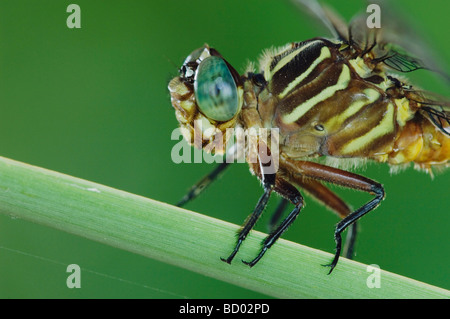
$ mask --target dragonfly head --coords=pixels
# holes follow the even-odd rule
[[[234,127],[243,103],[243,89],[239,75],[231,65],[214,49],[205,44],[204,46],[192,52],[185,60],[179,71],[180,75],[171,80],[168,87],[171,95],[171,101],[176,113],[176,117],[179,122],[183,134],[186,140],[195,147],[220,154],[224,152],[227,138],[226,129]]]

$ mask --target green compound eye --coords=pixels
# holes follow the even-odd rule
[[[226,63],[222,58],[215,56],[210,56],[202,61],[197,70],[194,82],[195,97],[199,108],[204,115],[209,118],[216,121],[228,121],[237,113],[239,102],[237,88],[236,84]]]

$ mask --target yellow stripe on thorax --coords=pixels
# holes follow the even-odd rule
[[[380,97],[380,93],[374,89],[368,88],[363,91],[363,92],[367,99],[363,100],[359,100],[354,102],[347,107],[342,113],[335,116],[328,120],[324,125],[330,132],[332,127],[340,126],[344,121],[352,116],[362,109],[363,107],[372,103],[376,101]]]
[[[343,63],[343,67],[337,83],[324,89],[317,95],[311,98],[303,103],[299,105],[290,113],[283,116],[283,122],[287,124],[292,123],[296,121],[300,118],[313,107],[317,104],[329,98],[338,91],[346,88],[351,79],[349,67]]]
[[[274,74],[277,72],[293,59],[293,58],[301,52],[314,44],[318,42],[318,40],[315,41],[312,41],[309,43],[294,50],[290,53],[281,59],[280,60],[276,65],[273,70],[270,70],[270,63],[267,63],[264,74],[265,74],[265,80],[270,81]]]
[[[328,47],[324,46],[323,48],[322,46],[321,52],[319,56],[310,66],[306,71],[301,74],[285,88],[283,92],[278,95],[279,99],[284,97],[294,88],[306,78],[314,69],[318,64],[327,58],[331,57],[331,53]]]
[[[359,137],[352,140],[344,146],[341,150],[343,154],[349,154],[361,149],[376,139],[393,131],[394,128],[393,123],[394,111],[394,107],[392,103],[387,104],[387,109],[383,116],[383,117],[379,124],[365,134]]]

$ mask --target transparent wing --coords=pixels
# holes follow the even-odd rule
[[[381,62],[383,62],[389,67],[400,72],[405,72],[403,73],[414,71],[420,69],[430,69],[426,64],[419,59],[406,53],[402,52],[401,48],[396,48],[391,45],[388,46],[391,48],[387,48],[385,55],[375,59]]]
[[[322,25],[326,27],[333,37],[342,40],[348,40],[348,29],[347,24],[340,16],[327,6],[320,4],[315,0],[290,0],[290,2],[296,6],[300,11],[308,13],[312,17]]]
[[[450,136],[450,109],[440,105],[435,105],[431,106],[422,106],[424,107],[420,108],[426,112],[428,118],[432,121],[434,125],[447,135]]]
[[[389,67],[400,72],[409,72],[420,69],[425,69],[430,70],[440,75],[448,81],[450,81],[450,77],[443,69],[444,64],[432,50],[432,44],[426,41],[419,28],[414,22],[409,20],[403,13],[403,9],[395,6],[395,2],[390,2],[383,0],[370,0],[370,3],[377,3],[381,9],[382,19],[382,23],[377,35],[377,49],[384,53],[377,53],[378,57]]]
[[[444,133],[450,137],[450,102],[444,98],[434,93],[426,91],[420,90],[407,90],[410,95],[410,99],[420,103],[422,105],[420,111],[425,117],[429,118],[434,125]]]

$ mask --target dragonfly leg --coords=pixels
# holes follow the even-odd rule
[[[221,260],[230,264],[240,247],[240,246],[254,226],[261,215],[263,211],[266,206],[271,194],[273,187],[272,185],[268,185],[264,187],[264,193],[260,198],[253,212],[247,219],[244,225],[241,229],[239,233],[237,241],[234,249],[228,258],[221,258]]]
[[[348,227],[364,215],[377,207],[384,197],[384,191],[381,185],[378,187],[375,183],[371,192],[375,193],[375,197],[370,201],[361,207],[339,222],[336,227],[334,235],[335,240],[336,244],[336,249],[335,256],[333,260],[330,264],[324,266],[330,267],[329,275],[333,270],[338,262],[341,249],[341,233]]]
[[[181,207],[201,194],[211,183],[217,179],[224,170],[228,167],[230,163],[224,162],[217,166],[214,170],[209,173],[191,187],[187,194],[175,205]]]
[[[289,201],[284,198],[281,198],[269,222],[269,223],[268,227],[270,232],[271,232],[275,229],[276,225],[279,221],[281,217],[286,209],[288,204],[289,204]]]
[[[304,190],[338,215],[342,219],[348,216],[352,212],[348,205],[336,194],[323,184],[319,181],[308,178],[303,178],[299,176],[292,176],[295,183]],[[357,223],[355,222],[350,225],[348,230],[344,248],[344,256],[349,259],[353,258],[354,247],[355,245],[357,233]]]
[[[276,241],[289,227],[294,221],[298,215],[300,211],[303,206],[303,199],[301,195],[297,189],[293,185],[286,181],[278,177],[276,184],[275,191],[290,201],[295,207],[274,231],[264,240],[262,248],[256,258],[255,258],[250,262],[242,261],[246,264],[252,267],[262,258],[265,253]]]
[[[273,171],[270,165],[271,163],[270,152],[266,153],[269,157],[269,161],[265,163],[261,161],[261,154],[263,153],[258,153],[258,162],[253,164],[253,169],[255,173],[260,179],[263,185],[264,191],[263,195],[260,198],[253,212],[247,219],[243,227],[240,229],[235,247],[231,253],[228,258],[221,258],[221,260],[230,264],[233,259],[238,251],[240,246],[256,223],[259,218],[264,210],[267,204],[271,194],[276,184],[276,172]]]
[[[360,218],[377,207],[384,198],[385,194],[382,185],[365,177],[349,172],[335,168],[312,162],[298,161],[287,159],[283,162],[289,171],[300,176],[334,184],[357,190],[367,192],[375,196],[374,198],[364,205],[341,220],[335,228],[334,237],[336,244],[336,249],[334,258],[330,264],[324,266],[330,267],[329,275],[337,264],[340,256],[342,243],[341,234],[344,230],[354,223]]]
[[[247,219],[244,225],[239,232],[237,241],[234,249],[228,258],[221,258],[221,260],[230,264],[232,260],[238,251],[240,246],[256,223],[263,211],[266,206],[275,185],[275,174],[264,174],[262,180],[264,189],[264,193],[260,198],[253,212]]]
[[[339,217],[344,218],[349,215],[351,211],[347,204],[334,193],[321,183],[313,180],[304,180],[303,177],[295,180],[296,184],[306,191],[320,202],[336,213]],[[347,259],[352,259],[354,255],[358,227],[357,226],[357,222],[355,222],[349,226],[347,233],[343,254]],[[288,199],[282,198],[278,204],[270,220],[268,228],[270,232],[274,231],[276,226],[287,207],[289,203]]]

